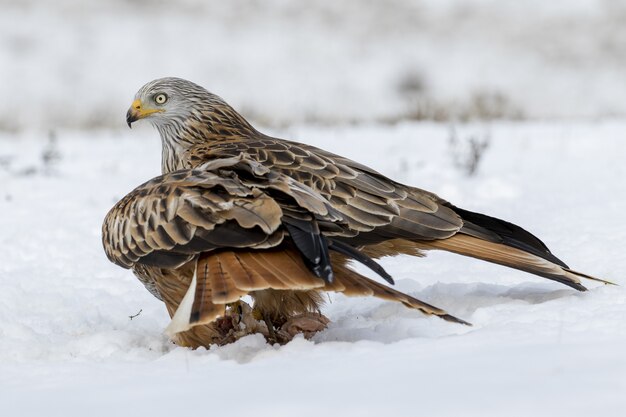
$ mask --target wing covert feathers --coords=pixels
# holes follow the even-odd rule
[[[306,186],[282,174],[275,173],[252,161],[243,161],[240,157],[205,164],[199,169],[177,171],[157,177],[138,187],[116,204],[106,216],[103,226],[103,244],[107,255],[111,261],[126,268],[133,267],[136,263],[166,268],[177,268],[192,260],[196,254],[222,248],[269,248],[281,243],[284,236],[282,225],[284,219],[304,210],[309,220],[318,215],[327,224],[343,221],[341,215],[321,196]]]

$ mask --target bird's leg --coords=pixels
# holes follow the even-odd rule
[[[274,342],[278,342],[278,339],[275,330],[274,325],[271,319],[268,314],[264,312],[262,315],[263,316],[263,320],[265,323],[267,327],[268,331],[268,339],[269,339]]]
[[[317,332],[326,328],[329,320],[319,313],[319,308],[323,301],[319,293],[314,291],[273,290],[269,289],[251,294],[254,300],[253,317],[267,325],[267,342],[285,344],[292,340],[296,334],[301,333],[308,338]]]

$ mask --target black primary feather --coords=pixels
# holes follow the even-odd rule
[[[307,221],[295,219],[285,219],[283,223],[290,235],[296,247],[300,252],[307,267],[319,277],[332,284],[334,278],[334,274],[332,268],[328,249],[328,245],[323,235],[319,231],[316,224],[312,221]]]
[[[466,226],[471,229],[475,226],[485,229],[497,235],[502,240],[499,243],[522,250],[554,263],[565,268],[569,268],[566,264],[551,253],[547,246],[538,238],[529,232],[518,226],[509,222],[496,218],[482,214],[469,211],[456,207],[448,203],[447,206],[455,212],[465,221],[471,223]]]
[[[333,250],[359,262],[369,268],[391,284],[396,285],[393,279],[383,267],[374,260],[357,249],[346,243],[328,238],[328,243],[329,249]]]

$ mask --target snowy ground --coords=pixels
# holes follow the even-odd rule
[[[471,328],[444,322],[384,301],[333,296],[325,311],[334,323],[312,341],[298,339],[281,348],[267,345],[261,337],[249,337],[229,346],[194,351],[174,346],[161,334],[168,321],[165,309],[131,274],[107,262],[100,244],[100,222],[114,202],[139,183],[158,173],[160,145],[156,133],[147,127],[127,132],[59,133],[54,144],[39,134],[0,135],[0,413],[4,416],[67,415],[185,415],[189,412],[205,415],[328,415],[529,416],[623,416],[626,409],[626,293],[622,287],[591,286],[592,290],[583,294],[540,278],[450,254],[432,253],[427,259],[399,258],[382,260],[397,281],[397,287],[475,324]],[[302,126],[274,133],[315,144],[364,162],[399,180],[432,190],[462,207],[509,219],[535,232],[571,267],[625,284],[626,234],[622,216],[626,209],[625,122],[575,124],[505,123],[457,127],[457,147],[451,145],[449,127],[435,124],[370,125],[329,128]],[[475,176],[469,178],[458,166],[469,137],[491,141]]]
[[[506,0],[388,0],[384,1],[330,0],[287,1],[283,0],[175,1],[126,0],[0,0],[0,119],[0,129],[120,127],[119,114],[137,89],[151,79],[173,75],[191,79],[209,88],[258,121],[273,125],[310,121],[334,122],[414,118],[479,117],[586,118],[626,115],[626,41],[626,2],[603,0]]]

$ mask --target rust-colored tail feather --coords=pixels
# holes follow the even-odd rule
[[[581,284],[580,278],[590,279],[608,284],[612,284],[611,282],[574,271],[556,264],[550,261],[520,249],[471,236],[462,234],[458,234],[447,239],[415,242],[420,249],[439,249],[479,259],[517,269],[550,279],[564,284],[581,291],[587,291],[586,287]]]
[[[318,277],[305,265],[301,257],[292,247],[259,251],[217,251],[200,256],[196,263],[193,280],[177,309],[168,330],[170,335],[186,330],[192,327],[212,322],[225,313],[225,304],[231,303],[251,292],[258,293],[268,289],[277,290],[304,291],[320,290],[340,292],[348,296],[373,296],[386,300],[399,302],[408,307],[419,310],[425,314],[438,316],[445,320],[463,324],[470,324],[465,321],[455,317],[443,310],[372,280],[346,267],[346,258],[334,253],[332,258],[335,280],[329,283]]]

